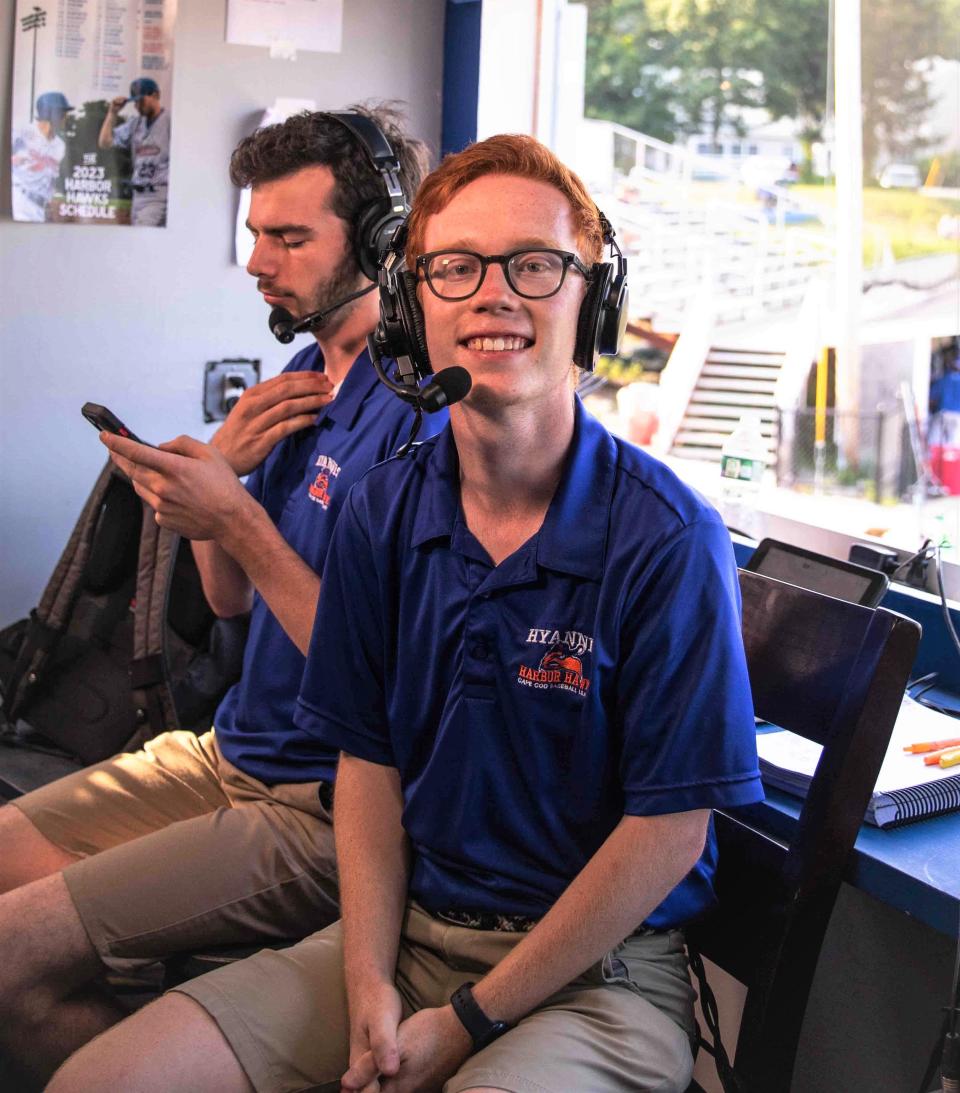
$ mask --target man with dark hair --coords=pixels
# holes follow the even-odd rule
[[[131,208],[131,223],[135,225],[161,227],[166,225],[170,154],[170,113],[161,106],[159,85],[147,76],[131,81],[129,97],[120,95],[111,101],[98,136],[99,148],[121,147],[130,149],[132,165],[130,182],[133,192]],[[135,105],[135,115],[120,122],[120,111],[131,100]]]
[[[413,415],[378,382],[364,344],[378,317],[373,284],[357,269],[357,215],[384,194],[377,172],[349,129],[328,114],[304,114],[245,139],[233,156],[232,175],[253,187],[248,224],[256,242],[248,268],[266,302],[299,319],[343,301],[283,373],[246,391],[209,445],[183,436],[156,449],[102,433],[102,438],[141,496],[155,508],[157,522],[191,538],[207,598],[221,617],[253,609],[242,678],[223,699],[209,734],[164,733],[136,753],[121,755],[20,798],[0,809],[0,1051],[7,1052],[45,1078],[74,1049],[119,1019],[123,1013],[94,983],[105,969],[122,971],[203,946],[305,935],[337,917],[337,883],[330,808],[337,753],[294,726],[293,714],[330,537],[349,488],[369,467],[393,454],[408,435]],[[424,147],[404,134],[391,110],[365,110],[399,154],[404,191],[412,196],[424,172]]]
[[[298,724],[342,749],[335,804],[344,919],[290,949],[260,954],[189,982],[78,1052],[54,1078],[48,1093],[80,1093],[94,1081],[155,1093],[171,1088],[267,1093],[314,1088],[369,1093],[683,1093],[692,1072],[693,998],[680,926],[712,905],[715,850],[709,810],[762,798],[731,541],[718,515],[664,465],[605,431],[574,395],[571,366],[598,315],[592,290],[612,272],[598,266],[605,225],[580,181],[532,137],[496,136],[447,159],[422,185],[409,220],[406,266],[419,272],[418,295],[429,357],[468,370],[474,384],[440,436],[370,470],[349,494],[330,554],[298,706]]]

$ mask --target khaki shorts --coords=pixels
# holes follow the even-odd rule
[[[633,936],[588,971],[548,999],[506,1034],[468,1060],[444,1087],[444,1093],[459,1093],[483,1085],[518,1093],[679,1093],[688,1087],[693,1067],[693,999],[681,931]],[[258,1093],[291,1093],[316,1087],[336,1093],[348,1062],[348,1032],[342,968],[341,929],[338,923],[289,949],[263,952],[178,986],[176,990],[194,999],[213,1017]],[[421,1008],[442,1006],[462,983],[480,978],[522,939],[523,934],[474,930],[437,921],[414,905],[407,909],[395,980],[404,1002],[404,1017]]]
[[[320,800],[317,783],[268,786],[241,772],[221,756],[212,731],[200,737],[186,732],[165,733],[146,744],[141,752],[122,754],[11,801],[49,841],[82,859],[64,869],[64,880],[94,947],[109,969],[125,972],[169,955],[216,944],[246,944],[273,938],[305,937],[338,917],[338,894],[331,816]]]

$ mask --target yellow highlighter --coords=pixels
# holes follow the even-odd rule
[[[942,768],[946,768],[960,764],[960,747],[944,750],[940,756],[938,765]]]

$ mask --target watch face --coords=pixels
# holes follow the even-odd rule
[[[510,1029],[510,1025],[502,1021],[490,1021],[476,1002],[471,992],[472,982],[460,987],[451,997],[451,1005],[473,1040],[474,1051],[479,1051]]]
[[[511,1026],[506,1023],[501,1021],[491,1023],[485,1033],[474,1041],[474,1051],[480,1051],[509,1030]]]

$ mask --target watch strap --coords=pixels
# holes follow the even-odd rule
[[[452,995],[450,999],[451,1006],[473,1041],[474,1050],[479,1051],[508,1030],[511,1026],[501,1021],[492,1021],[483,1011],[472,993],[473,981],[462,984]]]

